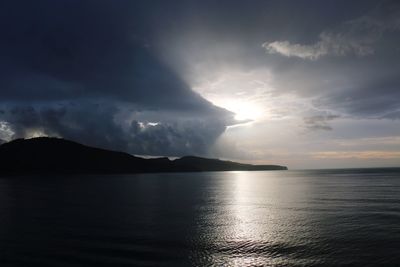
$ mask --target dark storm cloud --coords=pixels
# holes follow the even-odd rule
[[[210,140],[214,140],[215,136],[219,136],[223,132],[225,127],[220,123],[215,121],[210,123],[209,121],[192,121],[188,123],[181,123],[177,122],[165,124],[158,124],[154,125],[148,124],[141,124],[135,121],[131,125],[130,135],[138,142],[130,143],[130,149],[140,154],[155,155],[160,152],[159,147],[163,147],[164,155],[182,155],[189,151],[196,151],[197,153],[205,155],[208,151],[204,149],[208,148]]]
[[[209,146],[225,129],[224,120],[213,119],[201,117],[194,118],[184,121],[171,119],[171,120],[155,123],[132,120],[126,125],[116,123],[115,118],[119,111],[113,104],[106,103],[96,104],[87,102],[76,105],[71,104],[60,106],[49,107],[48,105],[41,107],[26,106],[22,107],[13,107],[3,116],[9,123],[12,130],[17,137],[33,135],[37,132],[48,135],[57,135],[74,140],[79,140],[84,143],[116,150],[126,150],[136,154],[173,156],[186,154],[190,152],[205,155]]]
[[[78,140],[85,143],[110,148],[120,149],[124,148],[124,135],[121,127],[114,123],[113,117],[117,111],[116,107],[111,104],[101,105],[89,103],[80,103],[76,105],[51,106],[47,104],[41,107],[37,106],[17,106],[11,107],[4,118],[10,123],[10,127],[16,137],[30,136],[36,132],[39,132],[48,135],[59,135],[66,138],[74,140]]]
[[[99,1],[41,1],[37,4],[31,1],[16,1],[1,8],[2,40],[0,50],[5,61],[2,62],[2,86],[1,97],[10,100],[51,100],[102,97],[139,103],[147,106],[175,108],[188,107],[195,109],[207,109],[210,104],[191,91],[183,81],[154,56],[146,41],[147,36],[142,34],[145,29],[136,18],[135,6],[126,1],[109,2]],[[146,34],[151,36],[151,31]]]
[[[155,23],[153,16],[160,12],[155,9],[154,13],[150,12],[151,3],[132,1],[73,1],[9,1],[0,3],[0,55],[2,59],[0,63],[0,106],[3,111],[0,115],[0,120],[7,122],[7,129],[13,133],[13,138],[28,136],[36,132],[49,135],[57,135],[90,144],[110,148],[126,150],[135,153],[180,155],[190,153],[205,154],[207,149],[232,121],[232,113],[214,106],[192,90],[178,75],[159,59],[152,49],[152,40],[155,29],[162,26],[162,21]],[[121,119],[123,123],[116,121],[116,117],[128,111],[135,112],[153,110],[168,118],[154,126],[137,129],[126,125],[138,123],[130,116]],[[187,118],[181,122],[180,116]]]

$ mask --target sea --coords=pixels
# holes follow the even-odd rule
[[[380,169],[348,169],[292,171],[249,171],[115,175],[73,175],[17,176],[0,178],[0,266],[219,266],[400,266],[400,168]]]

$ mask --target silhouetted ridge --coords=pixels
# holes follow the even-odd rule
[[[240,170],[284,170],[288,168],[275,165],[256,165],[244,164],[228,161],[223,161],[216,159],[211,159],[189,156],[184,157],[172,161],[167,158],[162,158],[146,159],[133,156],[127,153],[108,150],[86,146],[75,142],[59,138],[40,137],[29,139],[17,139],[7,143],[0,145],[0,173],[111,173],[137,173],[146,172],[217,171]]]
[[[287,168],[283,166],[273,165],[257,165],[245,164],[229,161],[225,161],[217,159],[213,159],[197,157],[193,156],[186,156],[181,158],[174,161],[176,167],[180,168],[181,170],[196,171],[219,171],[242,170],[286,170]]]

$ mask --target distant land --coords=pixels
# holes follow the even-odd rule
[[[37,173],[90,174],[133,173],[170,172],[189,172],[212,171],[226,171],[243,170],[248,171],[271,170],[287,170],[287,167],[276,165],[260,165],[244,164],[235,162],[204,158],[192,156],[186,156],[178,159],[172,160],[166,157],[146,159],[144,158],[133,156],[127,153],[107,150],[83,145],[75,142],[59,138],[47,137],[40,137],[28,139],[17,139],[0,145],[0,174],[33,174]]]

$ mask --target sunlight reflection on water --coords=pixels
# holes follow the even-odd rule
[[[200,266],[336,266],[341,265],[362,266],[369,265],[394,266],[399,265],[400,233],[400,174],[399,170],[390,171],[337,170],[333,171],[233,172],[180,173],[160,174],[95,176],[25,177],[0,179],[0,266]]]
[[[224,194],[217,197],[221,201],[218,206],[221,210],[214,210],[211,216],[205,217],[208,224],[199,231],[206,234],[206,238],[211,244],[215,251],[211,252],[212,256],[212,265],[237,266],[249,266],[265,264],[279,265],[290,261],[287,252],[303,245],[303,240],[310,231],[301,213],[296,212],[296,206],[302,203],[307,196],[307,188],[298,184],[282,183],[282,175],[276,172],[252,172],[231,172],[222,174],[225,179],[217,186],[225,188]],[[297,264],[301,261],[297,259]]]

